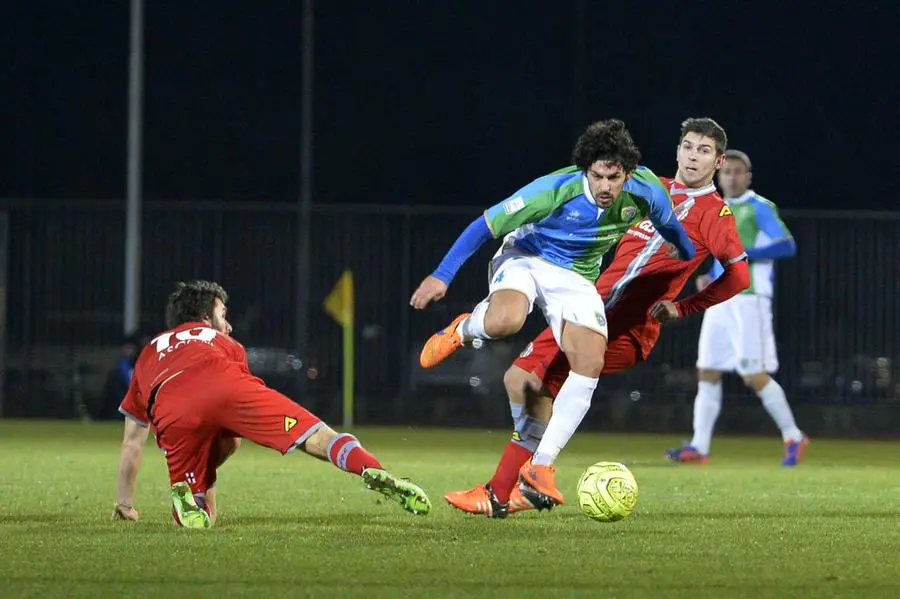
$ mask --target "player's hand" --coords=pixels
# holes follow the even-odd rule
[[[445,295],[448,289],[448,285],[439,279],[433,276],[428,276],[422,282],[411,297],[410,305],[416,309],[424,309],[430,302],[442,299]]]
[[[116,503],[114,507],[114,511],[112,515],[112,520],[117,521],[139,521],[139,514],[136,509],[132,506]]]
[[[650,310],[650,315],[656,320],[661,323],[663,323],[680,318],[677,306],[673,302],[666,300],[655,303]]]
[[[713,279],[709,275],[703,274],[696,277],[695,282],[698,292],[702,292],[705,288],[709,286]]]

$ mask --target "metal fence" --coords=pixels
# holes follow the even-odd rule
[[[320,305],[344,269],[351,269],[356,277],[358,422],[506,426],[501,377],[507,365],[543,323],[537,314],[517,338],[469,350],[433,371],[419,370],[416,359],[420,343],[457,313],[480,299],[487,289],[485,266],[494,248],[484,248],[461,272],[445,301],[419,314],[408,307],[408,296],[475,214],[468,207],[316,206],[312,218],[312,268],[309,281],[310,321],[306,355],[295,355],[297,211],[293,205],[207,202],[149,203],[144,207],[141,285],[142,328],[151,334],[161,329],[164,302],[175,280],[210,278],[220,281],[231,294],[230,313],[236,336],[251,349],[255,365],[276,385],[328,418],[339,419],[341,332]],[[900,213],[784,213],[798,244],[798,256],[778,264],[775,310],[782,383],[808,432],[878,435],[900,431],[900,317]],[[8,228],[6,244],[0,243],[0,268],[6,258],[6,273],[0,272],[0,317],[7,303],[0,366],[5,365],[3,415],[74,416],[82,406],[103,401],[103,383],[121,345],[124,265],[124,202],[0,201]],[[608,429],[673,431],[689,428],[699,316],[668,327],[649,362],[601,383],[588,425]],[[754,396],[732,379],[720,428],[750,432],[774,431]]]

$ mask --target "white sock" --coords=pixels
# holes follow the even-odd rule
[[[783,389],[774,379],[770,379],[770,381],[764,388],[757,392],[758,397],[760,398],[764,407],[781,431],[782,435],[784,441],[792,440],[799,441],[803,438],[803,433],[796,425],[795,420]]]
[[[536,451],[533,460],[534,465],[553,465],[559,453],[566,445],[574,434],[590,407],[593,393],[598,383],[598,378],[591,378],[570,371],[566,380],[560,389],[554,402],[552,415]]]
[[[510,401],[509,404],[514,427],[517,425],[519,420],[523,415],[525,408],[524,404],[517,403]]]
[[[457,329],[461,339],[465,342],[469,342],[475,338],[484,339],[492,338],[486,334],[484,327],[484,318],[489,305],[488,301],[484,300],[475,306],[471,314],[461,322]]]
[[[690,445],[697,449],[697,451],[705,455],[709,454],[714,427],[722,406],[722,382],[714,383],[701,380],[698,384],[698,390],[694,404],[693,428],[694,432]]]

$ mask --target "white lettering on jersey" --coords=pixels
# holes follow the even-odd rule
[[[153,339],[150,344],[155,345],[155,349],[158,353],[158,359],[161,360],[173,352],[180,347],[190,343],[201,342],[211,345],[211,343],[218,333],[215,329],[208,327],[199,327],[181,331],[176,333],[171,331],[163,334]]]

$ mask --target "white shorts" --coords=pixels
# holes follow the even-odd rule
[[[507,245],[491,261],[489,294],[502,290],[515,290],[524,294],[529,300],[529,314],[535,304],[541,308],[557,342],[562,348],[561,337],[564,322],[569,322],[595,331],[608,338],[607,325],[603,301],[594,284],[579,274]]]
[[[734,371],[743,376],[764,372],[773,373],[779,369],[774,333],[770,298],[758,295],[740,294],[724,302],[711,307],[704,314],[699,340],[697,368],[727,372]]]

